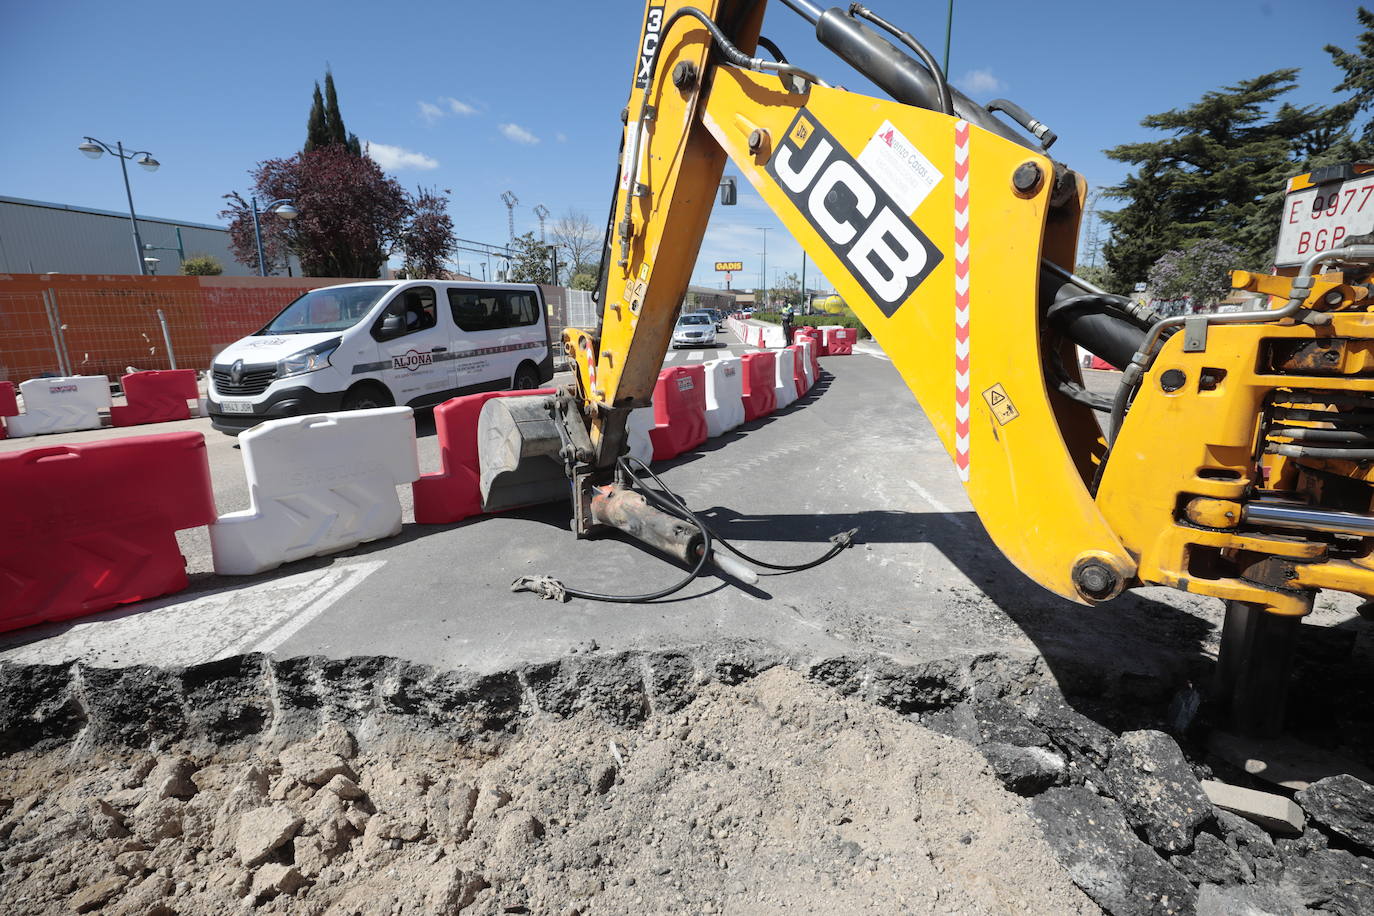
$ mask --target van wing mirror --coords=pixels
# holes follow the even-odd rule
[[[380,335],[385,338],[389,338],[399,336],[404,329],[404,322],[402,316],[394,314],[386,314],[383,318],[379,330]]]

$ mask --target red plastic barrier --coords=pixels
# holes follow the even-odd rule
[[[198,432],[180,432],[77,445],[40,447],[0,455],[0,506],[5,506],[6,520],[0,527],[0,630],[10,630],[42,622],[69,619],[181,590],[187,586],[185,566],[174,531],[211,524],[217,517],[204,438]]]
[[[852,355],[854,345],[857,340],[857,330],[850,328],[831,328],[825,330],[826,351],[828,355]]]
[[[748,352],[741,355],[744,368],[743,375],[743,394],[742,399],[745,409],[745,421],[748,422],[770,414],[776,409],[775,378],[775,352]]]
[[[456,522],[482,513],[479,485],[480,469],[478,458],[477,427],[483,405],[493,398],[501,397],[554,394],[555,388],[481,393],[451,399],[434,408],[434,418],[441,456],[443,471],[424,475],[412,483],[415,521],[420,524],[446,524]]]
[[[808,388],[804,365],[804,354],[799,346],[793,345],[786,348],[785,352],[790,353],[793,381],[799,398],[806,395]],[[788,359],[785,355],[782,359]]]
[[[195,370],[156,370],[131,373],[121,377],[121,383],[127,402],[127,406],[116,405],[111,408],[112,424],[118,427],[191,419],[188,401],[197,400],[199,396]]]
[[[707,438],[705,384],[704,366],[698,365],[665,368],[659,373],[653,396],[655,426],[650,432],[655,461],[671,459],[704,443]]]
[[[810,340],[813,344],[811,354],[812,378],[818,380],[820,376],[820,367],[817,356],[823,355],[824,348],[823,339],[824,335],[816,328],[799,328],[795,337],[796,342],[800,344],[803,340]]]
[[[814,355],[819,356],[827,355],[825,347],[825,333],[817,328],[809,326],[805,326],[797,329],[795,338],[798,342],[802,339],[808,338],[813,340],[816,345]]]
[[[0,381],[0,418],[8,416],[16,416],[19,412],[16,396],[16,389],[12,382],[6,381]],[[4,421],[0,419],[0,439],[5,439],[7,435],[6,427]]]
[[[1088,368],[1099,370],[1121,371],[1116,367],[1105,360],[1093,354]]]

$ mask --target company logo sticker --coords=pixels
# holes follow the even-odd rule
[[[413,372],[422,367],[431,365],[433,361],[433,353],[421,353],[412,349],[401,355],[392,357],[392,369],[402,369]]]
[[[891,317],[941,261],[944,256],[883,188],[808,111],[799,112],[784,140],[767,164],[767,171],[886,317]]]
[[[694,386],[693,381],[690,376],[682,376],[677,381],[677,385],[680,392],[693,390]]]

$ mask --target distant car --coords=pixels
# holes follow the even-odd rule
[[[672,337],[672,345],[674,349],[681,347],[716,347],[716,327],[710,315],[699,313],[691,313],[682,316],[675,326]]]
[[[724,330],[725,326],[725,316],[719,309],[704,309],[702,311],[712,316],[717,330]]]

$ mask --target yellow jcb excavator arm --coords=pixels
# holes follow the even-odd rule
[[[1071,276],[1085,184],[1032,143],[944,84],[932,59],[910,38],[858,5],[821,12],[805,0],[783,0],[816,24],[818,38],[903,103],[832,88],[793,65],[755,58],[765,3],[748,0],[648,1],[628,104],[617,192],[603,257],[599,327],[564,331],[563,345],[576,364],[575,391],[522,408],[514,398],[492,401],[513,417],[493,435],[508,455],[557,455],[573,479],[574,531],[613,525],[700,568],[712,553],[709,531],[689,513],[634,492],[625,455],[628,412],[648,404],[702,240],[727,156],[790,230],[891,359],[936,429],[990,538],[1027,576],[1066,599],[1095,604],[1141,583],[1165,585],[1230,601],[1219,672],[1222,691],[1238,709],[1236,727],[1259,733],[1277,728],[1295,624],[1308,612],[1319,587],[1374,595],[1374,318],[1366,309],[1374,246],[1360,239],[1312,256],[1282,276],[1235,275],[1236,286],[1273,297],[1272,309],[1167,320]],[[1125,368],[1105,437],[1092,411],[1106,408],[1081,386],[1075,342]],[[876,37],[868,22],[887,29],[924,58],[925,69]],[[999,107],[1044,143],[1048,130],[1014,104]],[[1344,176],[1329,171],[1295,179],[1289,194]],[[1329,217],[1330,193],[1292,203]],[[549,596],[564,593],[560,582],[521,584]],[[513,459],[483,478],[519,469]]]

